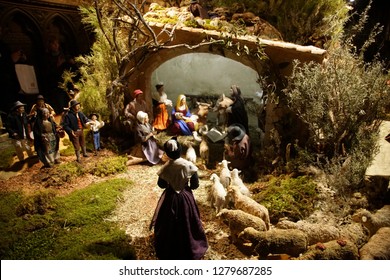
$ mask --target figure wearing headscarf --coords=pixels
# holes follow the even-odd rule
[[[153,127],[158,131],[162,131],[166,130],[169,125],[170,121],[169,115],[168,111],[172,111],[172,101],[167,98],[167,94],[164,91],[164,84],[160,82],[156,86],[156,93],[155,91],[152,97],[152,98],[154,113],[153,111],[154,115]]]
[[[201,222],[199,210],[192,192],[192,190],[199,187],[198,169],[194,164],[180,157],[182,149],[180,144],[174,136],[164,144],[164,149],[169,159],[163,167],[157,173],[159,177],[157,183],[159,187],[164,189],[156,208],[151,224],[150,228],[154,227],[155,246],[156,254],[159,259],[174,260],[192,260],[201,259],[204,255],[208,248],[207,239]]]
[[[250,137],[245,132],[245,128],[240,124],[236,123],[228,127],[227,131],[227,135],[230,143],[225,146],[225,156],[226,160],[230,161],[231,168],[236,168],[240,170],[244,170],[251,166],[252,162],[253,162],[251,157],[252,151]]]
[[[43,95],[38,95],[36,101],[35,105],[34,103],[33,105],[28,116],[29,117],[31,122],[32,128],[34,128],[35,121],[39,110],[45,108],[49,110],[50,117],[54,120],[54,118],[56,114],[52,106],[45,102]]]
[[[33,130],[34,138],[34,146],[40,160],[44,164],[43,167],[52,167],[52,165],[60,162],[59,143],[59,137],[56,131],[60,128],[54,121],[54,119],[50,116],[50,112],[48,108],[37,109],[37,115]]]
[[[128,159],[127,165],[135,164],[147,161],[152,164],[158,164],[162,157],[163,151],[158,148],[157,142],[154,136],[155,134],[153,128],[149,122],[148,113],[141,111],[137,112],[137,117],[138,123],[136,128],[137,136],[137,144],[133,148],[130,156],[128,156],[129,160]]]
[[[191,114],[186,101],[186,97],[184,94],[180,94],[177,99],[176,106],[172,110],[172,133],[175,135],[184,135],[188,136],[192,135],[196,141],[202,141],[197,134],[196,129],[197,127],[196,116]]]
[[[228,121],[227,119],[227,125],[229,126],[233,124],[238,123],[242,125],[245,129],[245,134],[246,132],[249,136],[248,117],[245,107],[245,104],[243,99],[241,96],[241,91],[239,87],[235,85],[231,86],[231,96],[233,100],[233,104],[229,107],[226,109]]]
[[[151,116],[150,115],[147,104],[143,98],[143,91],[139,89],[136,89],[133,93],[134,99],[130,102],[129,102],[125,108],[124,113],[124,114],[126,118],[125,124],[133,131],[137,125],[137,114],[140,110],[141,111],[148,113],[149,118]]]

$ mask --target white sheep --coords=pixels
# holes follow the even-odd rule
[[[269,213],[268,209],[251,198],[247,196],[242,194],[238,187],[234,185],[230,185],[228,189],[228,194],[230,194],[233,200],[235,208],[256,216],[260,218],[265,222],[267,231],[270,227],[270,222]]]
[[[379,229],[359,251],[360,259],[363,260],[390,260],[390,227],[383,227]]]
[[[220,179],[217,174],[213,173],[210,178],[210,179],[213,183],[211,186],[210,194],[210,198],[211,206],[215,208],[217,214],[218,213],[219,213],[221,209],[225,206],[226,197],[227,193],[226,190],[222,184],[221,185]]]
[[[361,223],[364,227],[368,229],[370,236],[374,235],[381,227],[390,227],[390,205],[385,205],[374,213],[372,213],[365,209],[360,209],[355,212],[352,217],[352,220],[356,222]]]
[[[218,164],[222,166],[222,168],[220,172],[220,176],[219,177],[221,182],[226,189],[228,188],[231,183],[231,175],[230,171],[228,167],[228,165],[230,162],[226,160],[222,160],[222,161],[218,163]]]
[[[239,172],[240,173],[242,172],[235,168],[231,171],[231,185],[233,185],[238,186],[242,194],[247,195],[245,196],[250,196],[250,192],[248,188],[245,185],[242,180],[239,176]]]
[[[216,216],[219,217],[229,226],[231,238],[233,243],[236,243],[238,240],[238,234],[248,227],[252,227],[258,231],[266,231],[266,226],[264,222],[261,218],[245,212],[241,210],[234,210],[223,208]]]
[[[191,142],[187,142],[186,145],[187,143],[186,159],[191,162],[195,164],[196,164],[197,157],[195,149],[193,147]]]

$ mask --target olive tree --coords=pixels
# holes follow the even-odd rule
[[[332,174],[338,176],[339,180],[344,180],[340,185],[346,186],[357,185],[363,178],[364,172],[371,161],[377,150],[377,137],[381,120],[386,119],[386,108],[390,103],[390,88],[387,84],[389,77],[382,62],[378,60],[370,62],[365,62],[363,57],[364,51],[374,40],[380,29],[377,25],[363,48],[358,53],[352,43],[353,35],[349,37],[336,48],[329,49],[326,60],[321,64],[315,63],[300,64],[296,61],[292,75],[289,78],[288,85],[284,90],[288,103],[289,108],[305,123],[311,136],[306,143],[306,148],[312,152],[324,154],[326,163],[334,163],[329,165],[323,165],[333,169]],[[356,28],[358,31],[368,18],[364,14]]]
[[[326,150],[326,154],[330,157],[337,156],[351,148],[359,133],[363,133],[376,121],[383,117],[384,108],[389,102],[389,88],[386,84],[386,78],[383,65],[379,62],[366,63],[360,58],[356,56],[345,47],[341,47],[330,52],[327,58],[322,64],[312,63],[301,65],[296,62],[293,73],[290,77],[288,87],[283,91],[287,94],[290,109],[296,113],[306,124],[311,133],[312,137],[309,141],[310,146],[314,147],[320,145]]]

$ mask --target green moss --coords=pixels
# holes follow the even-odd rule
[[[126,163],[127,162],[127,158],[122,156],[118,156],[116,157],[112,157],[106,158],[99,162],[93,166],[89,172],[94,175],[103,177],[123,172],[128,169],[127,168]]]
[[[164,18],[159,20],[161,21],[159,22],[166,24],[171,24],[173,25],[177,23],[178,21],[178,19],[176,18]]]
[[[15,150],[13,146],[10,145],[10,146],[4,148],[3,147],[1,151],[0,164],[0,170],[3,170],[11,166],[12,162],[13,162],[13,158],[15,154]]]
[[[87,188],[73,193],[63,198],[59,198],[57,203],[62,207],[56,207],[57,213],[64,219],[64,223],[76,226],[84,225],[85,224],[98,222],[101,217],[107,215],[115,208],[116,202],[116,198],[129,184],[128,182],[116,179],[102,183],[93,185]]]
[[[75,152],[72,144],[68,138],[61,139],[63,144],[66,148],[65,149],[61,149],[60,152],[61,156],[68,156],[75,155]]]
[[[208,30],[218,30],[221,28],[218,26],[216,26],[206,23],[203,27]]]
[[[62,164],[57,167],[58,169],[58,177],[59,175],[61,181],[68,182],[72,181],[73,180],[79,176],[83,175],[85,172],[84,167],[81,165],[75,162],[68,162]]]
[[[272,222],[277,222],[280,218],[287,217],[293,220],[298,220],[303,219],[312,213],[314,209],[314,203],[318,196],[316,189],[316,184],[309,177],[303,176],[296,178],[273,178],[266,184],[267,186],[264,190],[259,193],[254,195],[254,199],[269,209],[270,217]]]
[[[26,201],[37,201],[36,197],[47,197],[40,192],[24,198],[20,193],[13,193],[0,195],[0,253],[1,259],[129,259],[135,259],[135,253],[131,246],[129,237],[113,222],[108,221],[107,217],[112,213],[116,206],[117,200],[125,189],[132,186],[132,182],[126,180],[116,179],[92,185],[84,189],[76,191],[67,196],[61,197],[57,196],[49,199],[54,211],[47,211],[43,214],[36,213],[32,214],[25,214],[21,217],[17,217],[15,209]]]
[[[54,192],[50,190],[43,190],[45,191],[40,191],[30,196],[24,198],[21,202],[16,208],[16,213],[18,216],[22,216],[26,214],[45,214],[48,210],[52,208],[52,204],[51,204],[55,196]]]
[[[194,20],[188,20],[184,22],[184,25],[188,27],[197,28],[198,26],[197,22]]]
[[[18,237],[16,236],[19,234],[13,234],[13,231],[19,232],[15,226],[15,222],[18,218],[15,211],[16,208],[21,201],[23,197],[22,193],[16,192],[11,192],[7,193],[0,193],[0,256],[4,256],[9,249]],[[0,259],[4,259],[3,257]]]
[[[149,17],[151,18],[147,18],[148,23],[149,22],[153,22],[165,24],[170,24],[174,25],[178,22],[178,18],[166,18],[168,17],[160,18],[155,18]]]

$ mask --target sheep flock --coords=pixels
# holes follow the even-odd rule
[[[386,205],[376,211],[370,211],[366,209],[357,209],[350,218],[350,222],[345,224],[319,223],[309,219],[294,222],[287,219],[280,219],[276,224],[271,224],[270,220],[269,211],[266,207],[252,198],[252,193],[239,176],[240,170],[235,169],[230,170],[228,166],[229,162],[223,159],[218,165],[220,172],[215,171],[209,178],[208,191],[208,199],[210,207],[215,210],[215,219],[220,219],[228,228],[229,239],[239,250],[249,256],[261,259],[271,259],[276,257],[301,260],[386,260],[390,260],[390,205]]]

